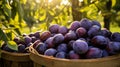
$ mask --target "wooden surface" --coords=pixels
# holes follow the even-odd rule
[[[93,59],[82,59],[76,60],[64,59],[60,59],[52,57],[50,57],[38,54],[33,48],[29,50],[31,50],[30,53],[31,51],[30,57],[31,59],[34,63],[34,67],[120,67],[120,54],[118,55],[111,56],[103,58]]]
[[[33,67],[33,63],[29,57],[29,53],[13,53],[5,51],[2,51],[1,57],[2,59],[2,66],[0,67]]]

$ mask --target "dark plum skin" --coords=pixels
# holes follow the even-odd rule
[[[64,52],[59,52],[54,56],[57,58],[66,58],[66,53]]]
[[[92,25],[98,25],[101,29],[101,25],[98,21],[94,20],[92,21]]]
[[[34,33],[27,34],[29,35],[27,36],[31,37],[35,36]]]
[[[21,44],[19,44],[18,47],[18,52],[23,53],[25,52],[25,47],[26,49],[25,45]]]
[[[25,45],[29,44],[31,41],[32,43],[32,41],[31,37],[27,36],[25,36],[24,39]]]
[[[80,27],[80,22],[79,21],[75,21],[73,22],[72,22],[70,26],[70,30],[74,31],[78,30],[76,29]]]
[[[55,56],[57,52],[57,50],[52,48],[47,49],[44,54],[44,55],[49,56]]]
[[[60,26],[57,24],[53,24],[55,25],[51,25],[49,28],[49,31],[52,33],[58,33],[58,30]]]
[[[18,44],[20,44],[20,38],[18,37],[16,37],[12,40]]]
[[[120,42],[110,42],[107,46],[106,50],[107,50],[110,55],[112,55],[116,54],[120,52]]]
[[[51,33],[48,31],[46,31],[42,33],[40,39],[41,41],[45,41],[47,39],[51,36]]]
[[[73,44],[73,49],[76,53],[81,54],[85,54],[88,50],[88,45],[86,41],[80,40],[76,40]]]
[[[85,28],[81,27],[77,29],[76,32],[77,36],[80,37],[85,37],[87,32]]]
[[[59,45],[58,44],[57,51],[60,52],[67,52],[67,44],[63,43]]]
[[[34,36],[39,39],[40,39],[40,31],[38,31],[34,33]]]
[[[113,41],[120,42],[120,33],[118,32],[114,32],[111,36],[111,40]]]
[[[80,59],[80,58],[79,54],[75,53],[75,51],[73,50],[71,50],[68,55],[70,59]]]
[[[63,42],[64,40],[64,36],[61,34],[56,34],[53,38],[53,44],[57,45]]]
[[[69,41],[68,45],[67,43],[68,50],[72,50],[73,48],[73,44],[75,41],[76,40],[73,40]]]
[[[38,44],[35,48],[39,54],[44,54],[44,53],[47,49],[46,44],[45,44],[41,42],[41,43]]]
[[[45,43],[47,46],[47,48],[54,48],[55,46],[53,43],[53,37],[49,37],[45,42]]]
[[[110,38],[112,33],[108,30],[108,29],[104,28],[100,31],[102,33],[100,34],[106,37]]]
[[[105,49],[109,42],[108,39],[103,36],[99,35],[98,36],[94,36],[91,40],[92,44],[96,47],[103,49]]]
[[[92,26],[92,22],[86,18],[83,18],[80,22],[80,27],[82,27],[86,29],[87,30],[89,30]]]
[[[64,35],[68,32],[68,30],[65,26],[61,26],[60,28],[59,26],[58,33],[60,33]]]
[[[7,46],[9,45],[6,45],[2,47],[2,51],[3,50],[10,52],[14,52],[15,51]]]
[[[110,55],[109,54],[107,50],[102,50],[102,57],[106,57]]]
[[[65,38],[66,43],[67,42],[71,40],[76,40],[77,38],[77,36],[75,32],[71,30],[64,36]]]
[[[40,40],[36,40],[33,44],[33,48],[35,48],[41,41]]]
[[[93,25],[88,31],[88,33],[87,33],[90,38],[91,38],[97,35],[100,30],[100,27],[97,25]]]
[[[86,56],[87,59],[100,58],[102,57],[102,50],[98,48],[92,47],[94,48],[90,48],[87,53]]]
[[[32,41],[31,42],[33,43],[37,40],[39,40],[34,36],[31,37]]]

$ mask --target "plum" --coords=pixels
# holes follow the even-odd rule
[[[101,58],[102,57],[102,53],[103,53],[101,49],[94,47],[92,48],[90,48],[86,54],[86,58],[89,59],[97,58]]]
[[[59,52],[54,56],[57,58],[66,58],[66,53],[64,52]]]
[[[47,49],[44,54],[44,55],[49,56],[55,56],[57,52],[57,50],[52,48]]]
[[[44,54],[44,53],[47,49],[46,44],[41,42],[42,43],[40,43],[35,47],[36,51],[40,54]]]
[[[64,35],[68,32],[68,30],[65,26],[61,26],[60,28],[59,26],[58,33],[60,33]]]
[[[63,37],[65,37],[65,41],[68,42],[71,40],[76,40],[77,38],[77,36],[75,32],[71,30]]]
[[[119,51],[120,53],[120,42],[110,42],[107,46],[106,50],[107,50],[110,55],[113,55],[118,53]]]
[[[49,37],[45,42],[45,43],[47,46],[47,48],[54,48],[55,46],[53,43],[53,37]]]
[[[32,41],[31,37],[27,36],[25,36],[24,39],[25,45],[29,44],[31,41],[32,43]]]
[[[79,54],[75,53],[75,51],[73,50],[71,50],[68,55],[69,55],[69,58],[72,59],[80,59],[80,58]]]
[[[114,32],[111,36],[111,40],[113,41],[120,42],[120,33],[118,32]]]
[[[73,49],[76,53],[81,54],[83,54],[87,52],[88,50],[88,45],[86,41],[80,40],[76,40],[73,44]]]
[[[67,52],[67,44],[63,43],[59,45],[58,44],[57,51],[60,52]]]
[[[51,25],[49,28],[49,31],[52,33],[58,33],[58,30],[60,26],[57,24],[53,24],[55,25]]]
[[[18,47],[18,52],[23,53],[25,52],[25,47],[26,49],[25,45],[21,44],[19,44]]]
[[[78,30],[76,29],[80,27],[80,22],[78,21],[73,21],[70,26],[70,30],[74,31]]]
[[[88,31],[88,33],[87,33],[90,38],[91,38],[99,34],[100,28],[99,26],[95,25],[93,25]]]
[[[87,32],[85,28],[81,27],[77,29],[76,32],[77,36],[80,37],[85,37]]]
[[[42,40],[43,42],[51,36],[51,33],[48,31],[46,31],[42,33],[40,38],[41,42]]]
[[[87,30],[89,30],[92,26],[92,22],[86,18],[83,18],[80,22],[80,27],[82,27],[86,29]]]
[[[38,31],[34,33],[34,36],[39,39],[40,39],[40,31]]]
[[[94,20],[92,21],[92,25],[98,25],[101,29],[101,25],[98,21]]]
[[[56,34],[53,38],[53,44],[57,45],[63,42],[64,40],[64,36],[63,35],[59,33],[60,34]]]
[[[108,39],[103,36],[99,35],[95,36],[91,39],[92,44],[96,47],[103,49],[105,49],[109,42]]]

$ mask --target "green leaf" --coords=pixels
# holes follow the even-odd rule
[[[8,37],[7,36],[0,27],[0,40],[7,41],[8,41]]]
[[[22,35],[20,29],[19,28],[15,28],[14,30],[18,35]]]
[[[17,44],[13,41],[8,41],[8,47],[14,50],[18,50],[18,48]]]
[[[89,5],[91,0],[83,0],[85,5]]]
[[[113,8],[116,4],[116,0],[112,0],[112,6]]]

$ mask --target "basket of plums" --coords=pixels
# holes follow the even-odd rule
[[[17,46],[18,50],[14,50],[10,48],[8,44],[4,43],[3,43],[1,52],[2,64],[3,67],[33,67],[33,63],[29,56],[30,54],[28,49],[30,45],[32,45],[36,40],[40,40],[40,33],[38,30],[38,32],[27,34],[22,34],[22,36],[16,37],[12,40],[17,44]]]
[[[30,53],[30,57],[33,62],[35,67],[120,67],[120,33],[118,32],[113,32],[113,33],[105,28],[101,28],[101,24],[98,21],[86,19],[86,18],[81,19],[83,20],[77,21],[73,21],[68,29],[66,26],[61,26],[57,24],[50,25],[49,30],[47,31],[42,32],[40,35],[40,40],[36,40],[30,47],[29,49]]]

